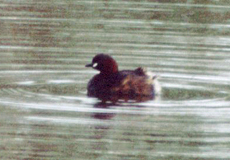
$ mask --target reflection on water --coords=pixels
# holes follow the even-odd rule
[[[0,50],[2,59],[0,65],[0,138],[1,159],[124,159],[229,159],[230,136],[230,101],[229,94],[230,90],[229,55],[229,1],[221,1],[179,0],[173,2],[169,0],[140,2],[136,1],[65,1],[59,0],[54,2],[24,0],[19,2],[7,1],[2,1],[0,15],[1,25],[0,38]],[[120,69],[132,69],[142,66],[159,75],[163,91],[162,96],[156,99],[144,102],[125,102],[101,104],[98,99],[86,97],[86,86],[89,79],[98,72],[89,70],[83,66],[97,53],[109,53],[118,61]]]

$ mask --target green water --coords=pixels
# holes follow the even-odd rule
[[[2,0],[0,4],[0,56],[0,159],[177,159],[230,159],[230,100],[229,96],[230,72],[229,66],[230,60],[230,19],[230,3],[226,0],[182,0],[113,1],[100,0],[96,1],[66,1],[62,0],[54,1],[29,1],[25,0],[15,1]],[[160,76],[159,81],[162,86],[162,94],[153,100],[140,103],[123,103],[102,105],[96,98],[90,98],[86,96],[86,89],[87,83],[97,72],[84,67],[96,53],[106,53],[112,55],[117,61],[120,69],[134,69],[140,66],[144,67]]]

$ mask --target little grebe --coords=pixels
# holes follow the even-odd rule
[[[157,76],[147,71],[142,68],[138,68],[134,70],[128,70],[118,71],[118,66],[115,60],[110,56],[106,54],[97,54],[93,59],[91,64],[87,64],[86,67],[91,67],[95,69],[100,71],[100,73],[94,76],[89,82],[87,87],[87,91],[88,91],[87,95],[91,97],[96,97],[104,101],[108,100],[112,101],[116,101],[119,99],[126,99],[124,100],[132,99],[136,100],[138,99],[141,101],[145,99],[150,100],[148,99],[153,99],[155,95],[160,93],[161,88],[157,80]]]

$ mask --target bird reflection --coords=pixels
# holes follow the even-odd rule
[[[144,107],[135,103],[150,101],[148,100],[153,100],[153,97],[146,97],[141,96],[137,97],[126,97],[122,96],[124,97],[113,97],[113,99],[110,99],[110,97],[102,97],[104,98],[99,100],[101,100],[101,102],[94,104],[94,108],[108,109],[112,107],[127,107],[127,105],[134,107]],[[110,113],[106,112],[108,113],[93,113],[91,116],[92,118],[104,120],[108,120],[113,118],[116,114],[114,113]],[[136,105],[131,105],[131,104],[135,104]]]
[[[91,116],[92,118],[104,120],[108,120],[114,117],[115,115],[115,113],[93,113]],[[94,108],[102,108],[106,109],[107,107],[107,109],[112,106],[113,106],[113,103],[112,103],[98,102],[100,103],[96,103],[94,106]]]

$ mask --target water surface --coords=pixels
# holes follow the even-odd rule
[[[159,1],[108,1],[104,0],[94,1],[65,1],[61,0],[48,2],[44,1],[7,1],[3,0],[0,6],[0,27],[0,52],[1,56],[0,71],[0,155],[1,159],[230,159],[230,100],[229,96],[230,72],[229,66],[230,60],[229,16],[230,6],[229,1],[220,1],[178,0],[173,2],[169,0]],[[140,66],[146,67],[160,76],[159,80],[162,86],[162,95],[150,101],[139,103],[132,103],[102,104],[95,98],[86,97],[86,87],[88,80],[98,72],[84,67],[96,53],[107,53],[111,55],[117,60],[120,69],[134,69]]]

